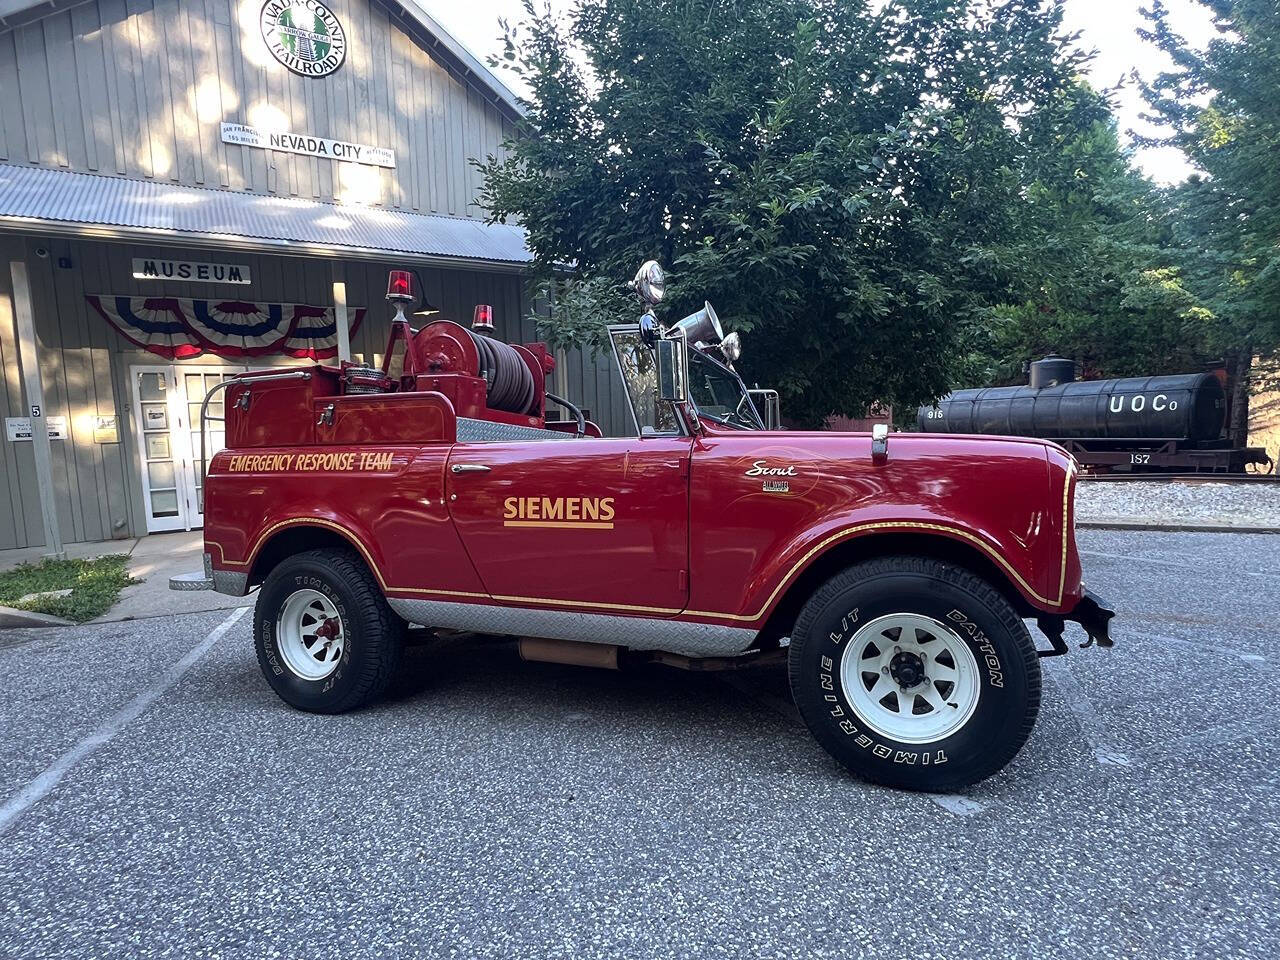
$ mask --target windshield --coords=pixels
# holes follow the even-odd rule
[[[630,404],[637,434],[641,436],[680,433],[679,423],[670,403],[658,399],[658,385],[656,363],[653,351],[642,343],[637,326],[610,327],[610,336]]]
[[[706,416],[718,422],[742,429],[763,430],[764,426],[741,380],[734,372],[697,350],[691,349],[689,353],[689,393],[701,416]]]

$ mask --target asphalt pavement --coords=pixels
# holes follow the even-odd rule
[[[1041,719],[1029,744],[1005,772],[960,796],[928,797],[868,786],[851,779],[810,738],[789,702],[781,669],[723,677],[652,668],[623,674],[521,662],[508,645],[414,651],[402,687],[380,705],[341,717],[314,717],[283,706],[258,675],[246,614],[238,609],[0,635],[0,957],[553,957],[1272,958],[1280,949],[1280,752],[1276,628],[1280,591],[1280,536],[1081,531],[1087,583],[1118,607],[1117,646],[1048,661]]]

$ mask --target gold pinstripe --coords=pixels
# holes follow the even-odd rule
[[[332,529],[341,533],[359,550],[384,592],[389,592],[489,599],[489,594],[484,593],[440,590],[404,587],[392,587],[387,584],[369,552],[352,531],[341,525],[324,518],[314,517],[297,517],[274,524],[262,532],[256,539],[248,554],[249,559],[242,561],[230,561],[225,559],[222,546],[214,540],[206,541],[212,546],[217,546],[224,566],[246,567],[250,565],[263,541],[277,530],[292,526],[320,526]]]
[[[1045,597],[1032,587],[1008,561],[985,541],[969,532],[945,525],[912,521],[886,521],[858,524],[844,529],[820,541],[807,551],[778,583],[755,614],[742,614],[674,608],[515,596],[394,586],[388,586],[368,551],[351,530],[327,519],[315,517],[300,517],[272,524],[257,537],[245,561],[225,560],[221,545],[210,539],[209,544],[217,547],[223,566],[247,567],[264,540],[277,530],[290,526],[317,525],[341,532],[360,551],[384,592],[389,593],[491,599],[505,602],[654,614],[749,622],[760,620],[779,595],[790,583],[798,571],[818,552],[836,542],[866,532],[878,530],[921,530],[946,534],[966,540],[986,553],[1031,596],[1049,606],[1060,606],[1065,591],[1068,545],[1070,494],[1075,474],[1074,465],[1064,479],[1061,562],[1057,599]]]

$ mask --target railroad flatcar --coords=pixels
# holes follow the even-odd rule
[[[1075,380],[1075,362],[1053,355],[1031,363],[1027,385],[955,390],[935,404],[918,408],[918,427],[923,432],[1025,436],[1055,440],[1068,449],[1082,465],[1097,471],[1269,472],[1273,465],[1263,448],[1233,446],[1224,434],[1229,404],[1220,378],[1212,373],[1205,373],[1083,381]]]

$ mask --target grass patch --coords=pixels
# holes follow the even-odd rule
[[[114,554],[91,559],[43,560],[37,563],[26,563],[0,573],[0,604],[52,615],[80,623],[102,615],[114,605],[124,587],[140,582],[127,573],[127,554]],[[45,597],[21,604],[16,601],[25,595],[68,588],[73,591],[68,595],[59,597]]]

